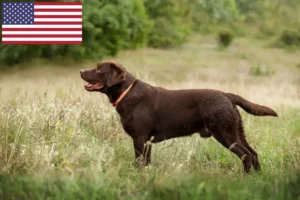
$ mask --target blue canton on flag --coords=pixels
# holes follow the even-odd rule
[[[14,3],[6,2],[8,3],[3,3],[2,11],[3,15],[2,20],[2,24],[8,24],[6,25],[13,24],[17,25],[22,24],[33,24],[34,22],[34,3]]]

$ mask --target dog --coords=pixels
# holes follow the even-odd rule
[[[258,116],[278,116],[276,112],[270,108],[260,105],[251,102],[238,95],[211,89],[197,89],[171,90],[160,87],[155,87],[136,78],[131,74],[120,64],[112,60],[105,60],[96,64],[96,68],[80,70],[80,74],[82,79],[87,82],[85,89],[90,92],[100,92],[106,94],[110,102],[116,110],[120,117],[123,128],[128,135],[133,139],[133,143],[136,161],[141,165],[148,165],[151,160],[151,153],[152,143],[157,143],[168,139],[192,135],[198,132],[202,138],[207,138],[212,136],[226,148],[238,156],[243,161],[243,168],[245,172],[249,172],[252,167],[256,170],[260,170],[261,168],[256,151],[250,146],[246,140],[241,116],[236,106],[238,106],[244,109],[247,113]]]

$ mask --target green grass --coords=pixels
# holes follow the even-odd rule
[[[280,118],[264,117],[254,117],[241,110],[248,142],[258,152],[263,171],[247,175],[243,173],[241,161],[212,138],[204,139],[196,135],[189,137],[173,139],[154,145],[151,166],[144,168],[138,168],[133,165],[134,155],[131,139],[124,132],[120,124],[118,115],[105,96],[95,93],[89,93],[84,90],[78,69],[92,67],[96,61],[72,65],[66,69],[49,64],[24,70],[17,69],[0,74],[0,199],[141,199],[300,199],[300,89],[299,80],[300,71],[296,66],[299,62],[300,52],[289,53],[283,50],[269,48],[263,43],[254,40],[236,39],[228,49],[219,52],[217,41],[210,37],[196,37],[180,48],[171,50],[159,50],[147,49],[135,51],[124,51],[115,59],[120,62],[131,72],[138,77],[154,85],[170,88],[212,88],[237,93],[254,102],[273,107],[278,113]],[[263,76],[249,73],[256,62],[276,72]]]

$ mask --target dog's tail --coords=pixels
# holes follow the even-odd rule
[[[258,116],[276,116],[277,118],[278,114],[275,111],[268,107],[256,104],[249,101],[238,95],[230,93],[225,93],[225,95],[229,98],[232,103],[239,106],[244,109],[247,113],[252,114]]]

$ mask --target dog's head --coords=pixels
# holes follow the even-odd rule
[[[111,60],[108,60],[97,63],[96,67],[91,69],[80,70],[81,78],[87,82],[86,86],[85,84],[85,89],[92,92],[92,91],[96,91],[104,93],[108,90],[108,88],[112,87],[121,83],[125,81],[127,77],[127,72],[123,66],[122,65]]]

